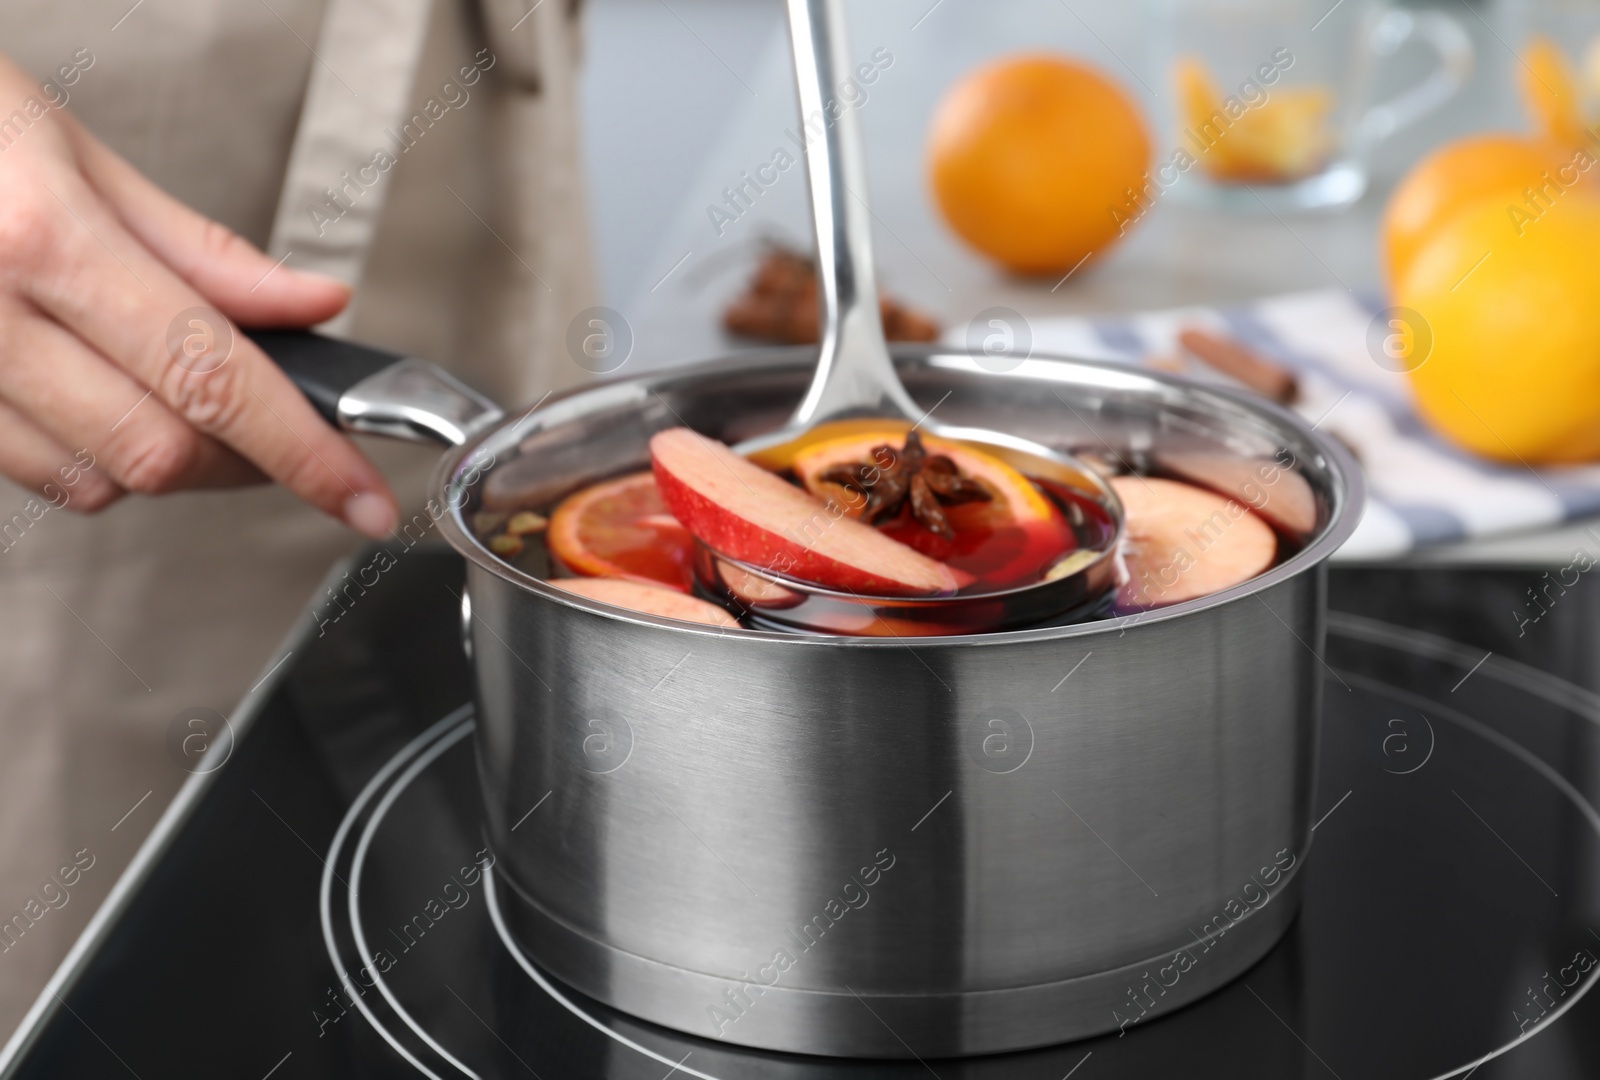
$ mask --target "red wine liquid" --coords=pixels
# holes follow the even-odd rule
[[[1080,548],[1103,549],[1115,531],[1110,517],[1100,505],[1063,485],[1032,479],[1034,486],[1047,497],[1053,512],[1050,520],[995,525],[989,503],[971,503],[943,508],[955,532],[955,539],[946,539],[926,528],[905,508],[892,522],[878,524],[886,535],[973,577],[972,583],[959,590],[965,596],[1003,591],[1037,583],[1062,556]]]

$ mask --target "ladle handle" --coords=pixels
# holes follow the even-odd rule
[[[820,293],[820,354],[813,381],[790,423],[794,428],[852,415],[871,415],[919,419],[920,413],[896,377],[882,327],[872,256],[871,221],[859,120],[854,107],[838,99],[838,88],[851,76],[851,61],[841,0],[787,0],[817,249]]]

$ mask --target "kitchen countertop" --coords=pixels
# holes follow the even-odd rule
[[[1226,213],[1183,204],[1175,192],[1164,197],[1115,250],[1062,284],[1006,276],[965,248],[939,220],[923,184],[922,143],[928,116],[942,91],[960,73],[993,56],[1025,49],[1053,49],[1085,57],[1121,80],[1152,115],[1161,107],[1142,4],[1074,5],[1058,0],[1016,0],[980,5],[967,0],[879,0],[848,5],[854,51],[862,57],[884,48],[892,56],[859,111],[866,138],[880,276],[886,288],[956,328],[987,307],[1006,306],[1029,316],[1122,312],[1194,304],[1228,304],[1296,290],[1333,287],[1373,293],[1380,288],[1374,241],[1385,195],[1411,161],[1447,138],[1478,128],[1520,128],[1522,121],[1509,91],[1512,35],[1499,5],[1442,4],[1468,30],[1478,50],[1478,70],[1466,90],[1438,112],[1380,147],[1373,161],[1374,187],[1356,206],[1333,214]],[[730,4],[716,0],[596,0],[586,90],[589,166],[605,296],[627,318],[635,339],[630,371],[733,352],[743,347],[717,326],[721,306],[744,282],[764,237],[808,244],[807,188],[800,168],[789,169],[735,222],[714,225],[707,209],[780,146],[795,150],[796,106],[780,3]],[[1575,549],[1600,547],[1587,524],[1430,549],[1407,557],[1407,564],[1567,565]]]

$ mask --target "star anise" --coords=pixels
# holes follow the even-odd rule
[[[871,461],[831,467],[819,477],[823,481],[844,486],[866,498],[861,520],[871,525],[895,519],[909,502],[912,517],[931,532],[951,541],[956,535],[942,507],[992,499],[992,493],[978,482],[962,475],[954,461],[946,455],[928,453],[917,432],[911,431],[899,450],[884,444],[873,448]]]

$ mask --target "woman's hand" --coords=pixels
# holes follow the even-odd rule
[[[331,429],[257,347],[216,315],[253,327],[313,325],[341,311],[349,291],[337,282],[282,267],[239,237],[170,198],[59,108],[50,107],[39,85],[0,56],[0,472],[37,491],[75,471],[69,507],[98,510],[127,492],[152,494],[272,480],[368,536],[384,537],[397,519],[393,496],[378,471],[345,437]],[[205,344],[232,336],[231,352]]]

